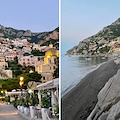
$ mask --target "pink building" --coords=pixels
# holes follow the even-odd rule
[[[34,56],[30,55],[32,56],[22,56],[18,61],[20,65],[25,66],[35,66],[35,62],[37,62],[40,58],[41,60],[41,56]]]

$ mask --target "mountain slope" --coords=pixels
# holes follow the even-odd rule
[[[108,53],[111,49],[112,46],[111,43],[116,41],[120,40],[120,18],[115,21],[115,22],[108,26],[103,28],[103,30],[102,30],[95,35],[92,36],[87,38],[88,39],[85,39],[79,43],[80,44],[67,51],[67,54],[71,54],[73,55],[75,54],[80,55],[78,54],[83,55],[89,55],[104,54]]]
[[[30,43],[31,42],[39,43],[41,45],[46,42],[52,40],[56,40],[58,43],[59,39],[59,27],[52,31],[46,32],[34,33],[29,30],[19,30],[9,27],[5,27],[1,25],[0,26],[0,37],[3,37],[11,39],[19,38],[24,39],[28,39]],[[56,42],[53,44],[57,44]]]

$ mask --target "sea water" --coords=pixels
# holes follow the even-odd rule
[[[77,56],[63,56],[61,59],[61,90],[62,96],[63,96],[74,87],[80,82],[82,78],[83,78],[89,73],[96,69],[103,63],[111,59],[107,57],[96,57],[88,58]]]

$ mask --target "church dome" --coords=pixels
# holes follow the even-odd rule
[[[48,57],[57,56],[58,58],[59,55],[57,51],[58,50],[53,49],[55,48],[51,48],[45,53],[45,57],[50,58]]]

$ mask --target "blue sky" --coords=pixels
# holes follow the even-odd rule
[[[62,26],[62,54],[65,54],[67,50],[73,47],[74,46],[79,44],[79,40],[80,41],[90,36],[95,34],[100,31],[104,27],[111,24],[113,22],[117,20],[120,16],[120,0],[82,0],[62,0],[61,6],[61,12],[62,16],[61,20]]]
[[[39,32],[50,31],[54,29],[59,26],[59,0],[1,0],[0,3],[0,24],[7,27],[12,27],[18,29],[22,29],[26,30],[29,29],[33,32]]]

